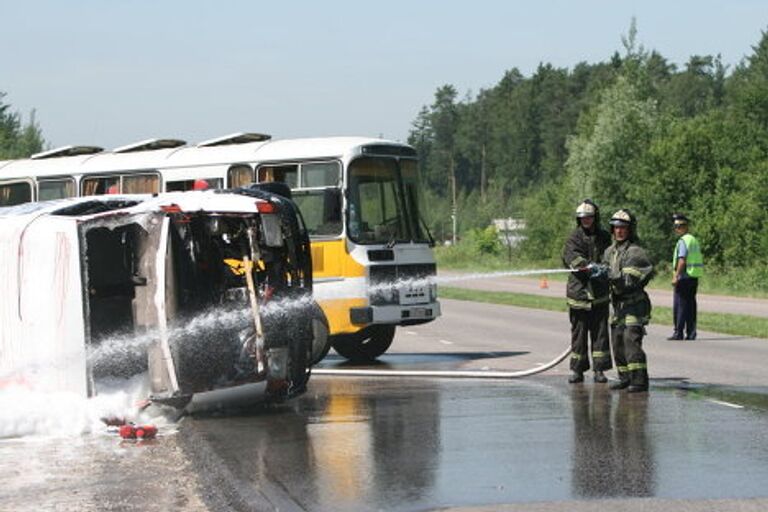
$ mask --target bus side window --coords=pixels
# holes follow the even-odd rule
[[[301,187],[335,187],[339,186],[340,178],[340,168],[338,162],[322,162],[318,163],[312,163],[302,164],[301,175]]]
[[[75,196],[75,183],[74,178],[59,178],[57,179],[50,179],[38,180],[38,201],[43,201],[67,198]]]
[[[0,207],[5,206],[12,206],[25,203],[32,201],[32,185],[28,182],[15,182],[13,183],[0,184]]]
[[[258,182],[281,182],[286,184],[292,189],[297,187],[298,183],[298,165],[280,165],[278,166],[262,166],[258,168]]]
[[[228,184],[229,188],[236,188],[246,186],[253,182],[253,176],[254,178],[253,169],[247,165],[235,165],[229,168],[227,175]]]
[[[95,177],[83,178],[81,181],[81,195],[85,196],[111,194],[116,194],[120,193],[120,179],[117,175],[110,177]]]
[[[337,236],[342,234],[341,190],[337,188],[328,188],[323,190],[299,191],[294,193],[293,198],[302,213],[308,232],[315,236]]]
[[[160,190],[159,176],[154,174],[142,174],[140,175],[127,175],[123,176],[123,183],[122,192],[126,194],[151,194],[158,193]]]
[[[170,192],[175,191],[206,190],[211,189],[219,189],[223,188],[222,178],[201,178],[203,179],[179,180],[166,182],[166,191]]]

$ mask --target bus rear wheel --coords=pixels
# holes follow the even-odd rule
[[[357,333],[337,335],[333,337],[333,347],[338,354],[347,359],[354,362],[372,362],[387,351],[392,344],[395,332],[395,325],[374,325],[368,327]]]

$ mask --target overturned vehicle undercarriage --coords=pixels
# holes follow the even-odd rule
[[[313,299],[309,242],[301,217],[290,199],[262,190],[249,190],[173,193],[156,196],[104,196],[35,204],[0,210],[0,274],[14,292],[0,309],[2,351],[0,372],[18,374],[35,387],[73,390],[91,396],[99,393],[100,381],[146,374],[149,398],[179,407],[205,393],[247,386],[268,400],[284,400],[305,391],[312,363],[327,351],[327,324]]]

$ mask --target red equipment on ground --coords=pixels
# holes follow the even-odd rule
[[[121,426],[119,430],[120,436],[124,439],[153,439],[157,434],[157,427],[150,425],[141,425],[127,424]]]

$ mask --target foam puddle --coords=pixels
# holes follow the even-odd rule
[[[140,385],[139,376],[132,379],[114,384],[115,388],[90,399],[71,393],[62,392],[44,393],[31,390],[22,385],[11,384],[0,390],[0,439],[24,437],[70,438],[92,433],[107,432],[102,417],[138,418],[138,411],[135,404]]]

